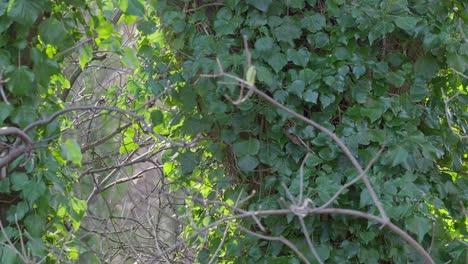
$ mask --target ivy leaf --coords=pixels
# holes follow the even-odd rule
[[[301,21],[301,26],[309,31],[314,33],[320,31],[324,26],[325,28],[326,21],[325,17],[323,15],[319,14],[316,14],[312,15],[304,16],[304,17]]]
[[[162,123],[164,119],[164,117],[162,111],[158,110],[153,110],[151,113],[151,119],[153,126],[156,126]]]
[[[187,174],[192,173],[192,172],[198,164],[199,162],[199,156],[195,153],[189,152],[188,152],[181,154],[179,161],[180,163],[180,170],[182,174]]]
[[[23,96],[29,93],[33,90],[34,80],[34,74],[28,67],[24,66],[17,67],[9,77],[10,79],[8,83],[7,82],[8,88],[14,95],[20,96]]]
[[[393,167],[402,163],[406,162],[407,159],[409,154],[407,150],[406,149],[402,147],[398,147],[397,149],[393,151],[393,156],[392,167]]]
[[[287,58],[285,54],[281,53],[276,53],[267,59],[268,64],[272,67],[275,72],[278,73],[287,63]]]
[[[43,0],[33,0],[35,1],[27,0],[16,0],[8,12],[8,17],[17,22],[24,25],[28,26],[33,24],[41,13],[46,9],[47,1]]]
[[[93,55],[91,46],[86,44],[86,45],[81,46],[79,50],[79,64],[82,70],[83,70],[87,63],[88,64],[92,59]]]
[[[272,38],[268,37],[264,37],[257,39],[254,46],[256,50],[263,51],[268,51],[272,49],[274,42]]]
[[[67,44],[66,39],[68,37],[67,32],[63,23],[54,18],[48,18],[41,22],[38,29],[39,34],[44,42],[58,47],[62,47]]]
[[[464,56],[454,53],[449,53],[447,56],[447,62],[449,66],[456,70],[460,72],[465,72],[468,66],[468,60],[466,56]]]
[[[254,155],[258,154],[260,147],[260,141],[256,139],[250,139],[248,140],[244,140],[237,142],[233,144],[233,149],[236,154],[238,157],[248,155]]]
[[[27,216],[24,221],[25,226],[30,234],[34,237],[41,237],[41,236],[45,231],[46,222],[46,218],[40,215],[36,214],[32,214],[28,216]]]
[[[435,75],[439,70],[439,65],[436,59],[432,56],[423,56],[425,57],[420,57],[414,65],[414,69],[415,75],[420,76],[425,79],[428,80],[434,77]]]
[[[12,106],[7,104],[3,102],[0,102],[0,126],[6,118],[9,117],[13,109],[13,107]]]
[[[407,16],[403,16],[405,17],[397,17],[394,21],[396,26],[404,30],[409,30],[414,29],[416,25],[419,20],[418,18]]]
[[[252,171],[258,166],[259,162],[257,158],[253,156],[249,155],[241,157],[238,161],[238,164],[239,168],[243,171]]]
[[[256,8],[263,12],[267,11],[268,8],[271,4],[273,0],[247,0],[246,2],[249,4],[253,5]]]
[[[304,81],[300,80],[295,80],[289,87],[288,85],[288,90],[291,94],[295,94],[299,97],[301,97],[303,92],[304,92],[305,86],[305,85]]]
[[[423,240],[425,234],[429,232],[432,228],[432,224],[431,223],[427,218],[419,216],[415,216],[410,218],[405,221],[406,229],[417,235],[419,243]]]
[[[400,87],[404,84],[405,80],[403,73],[404,72],[398,71],[396,72],[391,72],[386,75],[386,78],[387,82],[396,87]]]
[[[317,102],[318,96],[318,92],[313,91],[309,90],[307,90],[303,95],[303,99],[307,102],[316,104]]]
[[[142,17],[143,17],[145,13],[145,9],[142,3],[138,0],[119,0],[118,3],[121,10],[127,15]]]
[[[83,157],[81,152],[81,148],[77,142],[73,139],[67,139],[63,145],[62,144],[61,153],[62,157],[68,161],[70,161],[74,164],[78,165],[82,165],[81,164]]]
[[[273,84],[274,78],[273,74],[267,68],[262,66],[258,66],[257,69],[257,76],[259,81],[264,83],[269,86],[270,86]]]

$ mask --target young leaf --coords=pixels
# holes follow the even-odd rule
[[[255,66],[250,66],[247,71],[246,75],[246,79],[247,83],[251,86],[254,86],[255,84],[256,70]]]

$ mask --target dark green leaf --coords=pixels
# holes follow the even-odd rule
[[[34,74],[28,67],[24,66],[17,67],[9,77],[10,79],[8,83],[7,82],[8,88],[13,94],[14,94],[18,96],[23,96],[30,93],[30,92],[34,90]]]
[[[395,25],[404,30],[408,30],[415,29],[416,25],[419,20],[418,18],[406,16],[404,17],[398,17],[394,20],[395,24]]]
[[[326,21],[324,16],[318,13],[313,15],[308,15],[304,17],[301,21],[301,23],[302,27],[311,32],[315,32],[314,33],[321,30],[325,25]]]
[[[256,8],[260,10],[261,11],[265,12],[271,4],[273,0],[247,0],[246,2],[252,5]]]
[[[279,72],[287,63],[287,58],[285,54],[281,53],[276,53],[267,59],[268,64],[273,68],[275,72]]]
[[[256,139],[247,139],[249,140],[244,140],[237,142],[233,144],[233,149],[237,156],[239,157],[249,155],[257,155],[260,148],[260,143],[261,142]]]
[[[248,156],[244,156],[238,159],[238,165],[241,170],[244,171],[249,172],[247,171],[252,171],[258,166],[259,162],[257,158],[253,156],[247,155]]]
[[[182,174],[187,174],[192,173],[192,172],[198,164],[199,162],[199,156],[195,153],[189,152],[187,152],[182,154],[179,160],[180,164],[180,169]]]
[[[407,230],[417,235],[418,240],[420,243],[423,239],[425,234],[429,232],[432,228],[432,225],[430,220],[424,217],[418,216],[413,216],[405,221],[406,227]]]

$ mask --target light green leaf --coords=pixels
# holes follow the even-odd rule
[[[132,68],[136,68],[139,66],[140,62],[136,54],[136,50],[129,47],[124,47],[121,54],[123,59],[122,61],[124,65]]]
[[[82,165],[81,164],[83,157],[81,152],[81,148],[77,142],[73,139],[67,139],[63,145],[62,144],[61,153],[62,157],[68,161],[70,161],[74,164],[78,165]]]
[[[247,83],[251,86],[254,86],[255,84],[256,70],[255,66],[250,66],[247,71],[246,75],[246,79]]]
[[[86,44],[86,45],[81,46],[79,50],[79,64],[82,70],[83,70],[86,65],[87,64],[91,61],[93,57],[92,50],[91,46]]]
[[[101,19],[99,22],[99,24],[96,28],[96,32],[98,33],[99,38],[104,39],[106,39],[110,37],[114,31],[113,26],[112,24],[106,21]]]
[[[404,30],[409,30],[414,29],[419,19],[418,19],[414,17],[407,16],[403,17],[397,17],[394,21],[396,26]]]

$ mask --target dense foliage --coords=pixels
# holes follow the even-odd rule
[[[342,140],[363,168],[372,163],[367,173],[372,189],[362,180],[350,185],[326,207],[351,209],[385,218],[372,196],[373,189],[390,221],[413,237],[437,263],[465,263],[467,259],[467,173],[468,6],[464,1],[398,0],[391,1],[299,0],[235,0],[213,1],[204,0],[150,1],[0,0],[0,69],[1,75],[0,128],[15,127],[21,131],[0,129],[0,151],[24,148],[21,154],[8,161],[0,154],[0,167],[7,166],[5,178],[0,181],[2,229],[0,263],[13,263],[26,260],[73,261],[89,253],[97,241],[79,239],[76,235],[86,211],[93,214],[102,209],[91,203],[106,182],[87,189],[96,179],[83,164],[89,162],[92,168],[111,171],[116,167],[101,165],[147,146],[135,139],[144,134],[153,142],[164,143],[164,171],[172,191],[186,194],[184,205],[177,208],[183,230],[180,243],[163,250],[177,262],[195,251],[200,264],[215,261],[222,263],[349,263],[396,263],[421,262],[421,258],[402,236],[369,219],[335,213],[305,214],[292,210],[291,204],[313,209],[324,205],[344,186],[360,175],[341,147],[327,133],[273,105],[260,95],[247,92],[250,84],[286,107],[319,124]],[[78,75],[114,55],[132,72],[126,83],[103,91],[93,87],[93,79],[83,90],[91,94],[92,100],[70,99]],[[97,143],[88,145],[88,136],[73,137],[80,110],[104,111],[100,121],[112,123],[113,113],[127,117],[131,122],[89,131],[121,136],[118,143],[105,146],[117,150],[104,158],[94,146],[106,135],[90,136]],[[118,31],[121,25],[136,25],[136,30],[129,40]],[[90,194],[77,193],[76,185],[83,186]],[[83,100],[95,107],[84,108]],[[233,76],[244,80],[242,87]],[[92,121],[81,121],[83,128]]]
[[[255,191],[255,195],[240,207],[251,210],[284,208],[280,201],[289,197],[282,185],[286,185],[293,197],[300,193],[299,168],[308,148],[291,140],[290,134],[300,137],[312,151],[304,166],[304,193],[318,207],[358,174],[339,148],[327,135],[294,118],[254,95],[236,107],[228,98],[238,98],[239,88],[231,78],[218,79],[200,78],[200,74],[219,73],[215,58],[219,59],[225,71],[243,78],[248,67],[241,36],[246,35],[257,79],[256,86],[277,101],[328,128],[346,143],[363,167],[373,158],[381,147],[385,146],[383,153],[369,171],[369,177],[390,219],[417,239],[439,264],[450,260],[461,264],[466,258],[466,209],[463,201],[467,199],[466,156],[466,73],[468,56],[466,4],[455,1],[303,1],[243,1],[227,0],[220,4],[210,1],[158,1],[156,8],[167,42],[175,56],[175,68],[179,71],[167,77],[175,87],[167,101],[178,107],[178,112],[169,114],[166,119],[173,132],[194,137],[201,134],[207,138],[200,146],[180,155],[177,160],[179,165],[171,167],[166,162],[166,173],[201,198],[224,201],[232,205],[243,189],[243,197]],[[413,250],[394,234],[380,230],[377,224],[359,218],[334,215],[304,218],[322,261],[333,263],[359,262],[364,263],[402,263],[418,260]],[[207,240],[196,240],[201,263],[213,256],[221,241],[226,240],[219,254],[224,261],[278,263],[298,261],[298,256],[279,241],[265,241],[234,228],[237,223],[252,231],[259,230],[258,224],[252,220],[228,224],[228,238],[224,239],[226,224],[212,229]],[[261,217],[261,222],[268,230],[262,234],[287,237],[313,263],[314,258],[309,250],[297,216],[272,216]],[[350,188],[333,203],[333,207],[350,208],[378,215],[365,184],[358,183]],[[216,205],[190,204],[186,211],[200,227],[234,213]],[[186,235],[191,235],[197,229],[187,228]]]

